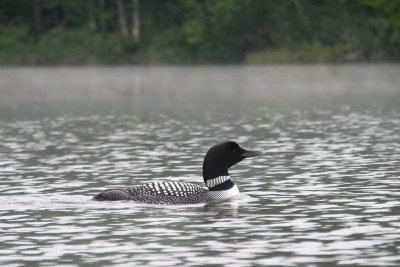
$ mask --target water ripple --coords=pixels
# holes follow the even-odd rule
[[[197,106],[208,107],[208,99],[197,98],[201,93],[186,97],[194,111],[185,115],[173,113],[142,114],[135,109],[133,114],[62,115],[0,120],[0,264],[6,266],[62,266],[66,265],[121,266],[213,266],[217,265],[246,266],[278,265],[283,266],[399,266],[400,214],[400,113],[397,107],[386,113],[370,107],[358,109],[341,103],[338,107],[272,108],[239,94],[246,102],[230,97],[230,91],[225,91],[231,112],[219,112],[225,105],[194,116]],[[202,186],[202,162],[205,151],[216,142],[234,139],[248,148],[256,147],[264,152],[260,157],[244,161],[232,168],[231,175],[243,194],[239,199],[225,203],[176,207],[164,207],[121,202],[96,202],[91,200],[92,195],[105,188],[120,187],[147,182],[155,179],[193,182]],[[262,92],[266,89],[260,85],[248,89]],[[385,91],[391,98],[397,94]],[[245,108],[254,107],[251,111],[242,112]],[[215,100],[222,100],[219,94]]]

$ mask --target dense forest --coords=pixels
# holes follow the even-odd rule
[[[0,4],[0,64],[193,64],[296,62],[352,62],[375,61],[398,61],[400,57],[400,0],[394,0],[194,0],[16,0],[8,1],[2,0]]]

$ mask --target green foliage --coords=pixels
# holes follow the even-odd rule
[[[140,0],[140,15],[141,35],[139,44],[130,36],[125,36],[119,32],[119,19],[115,2],[110,0],[68,0],[15,0],[0,2],[0,63],[7,64],[119,64],[154,63],[158,64],[223,63],[308,62],[339,61],[400,60],[400,0],[342,0],[338,1],[322,0],[217,0]],[[133,1],[123,0],[128,28],[132,26]],[[41,8],[40,21],[34,22],[33,9],[35,3],[39,3]],[[35,33],[35,23],[41,23],[41,31]]]
[[[360,0],[360,2],[380,10],[383,12],[383,17],[385,17],[393,26],[396,30],[400,31],[400,1],[396,0]]]
[[[352,49],[344,45],[337,44],[339,45],[325,46],[317,43],[315,44],[309,44],[296,46],[295,48],[290,48],[268,49],[263,51],[259,51],[247,54],[245,61],[246,63],[255,64],[261,64],[270,62],[277,63],[282,63],[293,62],[298,63],[321,62],[332,62],[353,61],[360,60],[361,56],[360,51]]]
[[[98,34],[90,32],[88,29],[71,29],[55,28],[43,34],[38,40],[30,39],[26,39],[26,30],[22,29],[14,29],[13,33],[1,35],[0,42],[0,63],[23,64],[102,64],[130,63],[135,62],[134,55],[127,52],[133,47],[131,38],[123,36],[117,33],[108,33]],[[1,33],[5,33],[2,29]]]
[[[175,37],[179,36],[178,29],[172,28],[161,32],[157,35],[153,36],[148,46],[142,50],[139,54],[139,59],[140,63],[157,64],[161,63],[166,64],[184,64],[193,62],[189,49],[182,45],[181,46],[182,40]]]
[[[396,0],[358,0],[363,4],[367,6],[373,7],[377,14],[377,15],[369,18],[369,24],[373,26],[378,34],[381,38],[375,38],[371,45],[374,45],[376,47],[375,52],[372,56],[372,59],[378,59],[385,58],[398,59],[400,56],[400,1]]]
[[[66,64],[93,63],[124,63],[127,58],[124,58],[131,45],[132,47],[132,41],[128,38],[115,33],[99,34],[92,33],[86,29],[68,30],[60,28],[55,28],[42,36],[36,46],[36,53],[41,56],[37,59],[44,61],[38,63],[54,63],[61,62]],[[50,51],[47,50],[51,47]]]

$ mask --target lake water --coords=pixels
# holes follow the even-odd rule
[[[208,67],[0,68],[0,266],[316,266],[400,266],[400,65],[277,65],[262,67]],[[126,202],[97,202],[90,199],[94,194],[106,188],[121,187],[157,180],[188,181],[202,186],[201,169],[203,157],[209,147],[224,140],[235,140],[244,147],[263,151],[263,156],[245,160],[232,168],[230,173],[242,193],[238,199],[219,204],[190,206],[149,206]]]

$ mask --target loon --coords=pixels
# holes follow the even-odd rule
[[[107,189],[92,197],[96,200],[110,201],[121,200],[129,200],[141,203],[154,204],[170,204],[174,205],[181,204],[183,205],[214,202],[226,200],[239,195],[239,190],[229,176],[228,169],[245,158],[258,156],[262,152],[243,149],[236,142],[230,141],[215,145],[209,149],[205,156],[203,163],[203,180],[208,189],[189,183],[170,181],[157,181],[122,189]]]

